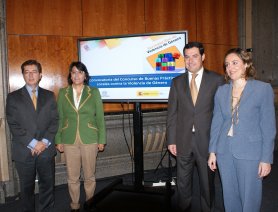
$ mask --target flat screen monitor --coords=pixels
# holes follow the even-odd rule
[[[89,85],[99,88],[103,102],[167,102],[172,79],[180,74],[185,72],[185,67],[183,53],[183,49],[188,40],[188,31],[176,31],[174,32],[165,32],[142,34],[113,36],[109,37],[101,37],[83,38],[78,40],[79,61],[83,62],[86,66],[90,74]]]

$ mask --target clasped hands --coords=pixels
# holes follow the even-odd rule
[[[31,150],[32,156],[41,154],[47,147],[45,143],[41,141],[38,141],[34,148]]]

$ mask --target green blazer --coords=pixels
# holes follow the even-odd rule
[[[83,90],[78,110],[74,105],[73,90],[72,86],[68,86],[68,87],[60,89],[57,102],[59,115],[59,127],[55,139],[55,144],[72,144],[75,142],[78,131],[80,136],[82,144],[90,144],[94,143],[101,144],[106,144],[106,131],[103,108],[103,105],[100,94],[98,89],[93,87],[85,86]]]

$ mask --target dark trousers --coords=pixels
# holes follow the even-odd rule
[[[207,157],[201,156],[195,144],[198,142],[193,135],[193,140],[192,151],[189,155],[181,156],[177,155],[177,181],[178,201],[178,205],[179,211],[189,211],[191,206],[192,196],[193,179],[194,167],[196,166],[198,172],[200,189],[200,198],[201,208],[202,212],[207,212],[211,211],[214,195],[214,174],[208,167],[207,161]]]
[[[35,194],[34,196],[36,174],[38,176],[39,194],[39,199],[38,212],[48,212],[53,211],[54,205],[54,187],[55,181],[54,174],[55,166],[54,157],[47,157],[42,154],[38,156],[30,156],[26,161],[22,162],[16,161],[15,163],[17,171],[19,176],[20,184],[20,188],[21,192],[20,192],[22,204],[22,212],[35,212]]]

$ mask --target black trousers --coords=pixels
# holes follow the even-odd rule
[[[30,156],[27,160],[23,162],[17,161],[15,163],[19,178],[20,182],[20,193],[22,205],[22,212],[36,212],[35,201],[35,195],[34,193],[35,189],[35,185],[36,175],[38,175],[39,195],[39,202],[38,206],[39,212],[48,212],[53,211],[54,205],[54,194],[55,174],[54,172],[55,168],[55,164],[54,157],[49,157],[43,154],[36,156]]]
[[[207,161],[208,158],[201,155],[198,150],[197,145],[195,145],[197,141],[194,135],[193,136],[192,152],[188,155],[177,156],[177,181],[178,201],[178,205],[179,211],[188,211],[191,205],[192,199],[193,179],[194,167],[196,166],[198,173],[199,178],[200,196],[201,212],[210,212],[213,206],[214,196],[214,172],[211,171],[208,166]]]

